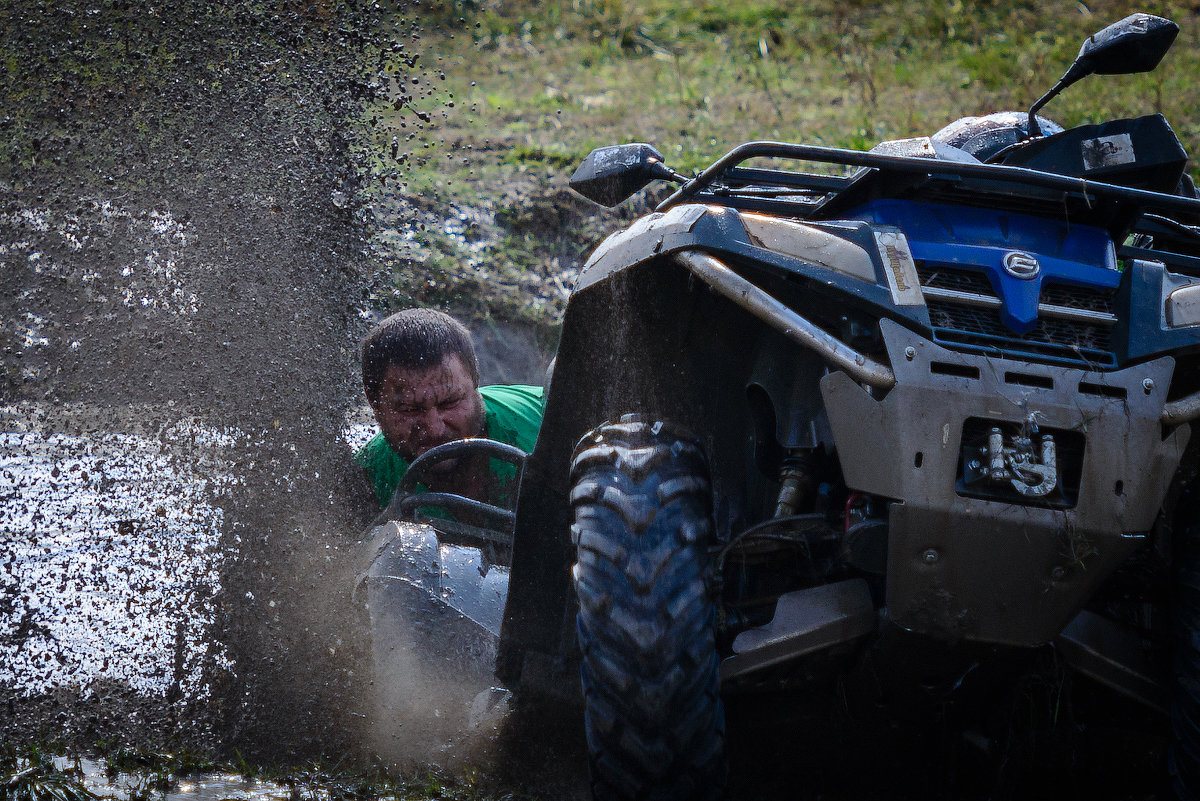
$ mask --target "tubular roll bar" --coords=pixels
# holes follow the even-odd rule
[[[1200,416],[1200,391],[1165,404],[1161,416],[1161,420],[1164,425],[1175,425],[1193,420]]]
[[[895,385],[895,376],[890,368],[852,349],[733,271],[718,259],[706,253],[692,250],[676,253],[674,258],[714,290],[774,328],[805,349],[814,351],[858,381],[882,389],[889,389]]]

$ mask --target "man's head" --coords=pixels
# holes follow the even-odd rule
[[[478,390],[478,366],[470,335],[464,326],[444,313],[427,309],[410,309],[389,316],[372,329],[362,343],[362,363],[364,390],[387,442],[402,457],[410,460],[439,444],[484,433],[484,410]]]

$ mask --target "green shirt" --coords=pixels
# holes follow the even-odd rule
[[[497,385],[479,387],[485,410],[485,431],[488,438],[512,445],[528,453],[533,449],[540,426],[544,404],[544,390],[540,387],[517,385]],[[354,461],[366,469],[381,509],[387,506],[409,464],[388,445],[382,432],[378,433],[355,454]],[[499,485],[503,487],[515,478],[515,466],[492,458],[489,466]]]

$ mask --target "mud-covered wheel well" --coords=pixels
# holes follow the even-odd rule
[[[746,394],[762,352],[783,347],[777,336],[750,315],[714,293],[670,258],[662,257],[622,271],[574,295],[568,307],[538,443],[526,466],[518,501],[513,568],[498,665],[501,680],[517,682],[528,651],[547,656],[577,684],[569,663],[574,645],[568,581],[572,556],[569,537],[568,474],[571,453],[581,437],[595,426],[631,411],[684,424],[701,438],[712,465],[718,529],[727,529],[754,499],[747,499],[746,463],[752,463],[755,425]]]

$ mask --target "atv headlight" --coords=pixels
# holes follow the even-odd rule
[[[742,212],[739,216],[749,236],[751,244],[794,257],[849,276],[874,283],[876,279],[875,266],[868,252],[857,244],[811,226],[756,213]]]
[[[1191,283],[1170,291],[1165,300],[1165,321],[1168,326],[1174,328],[1200,325],[1200,283]]]

